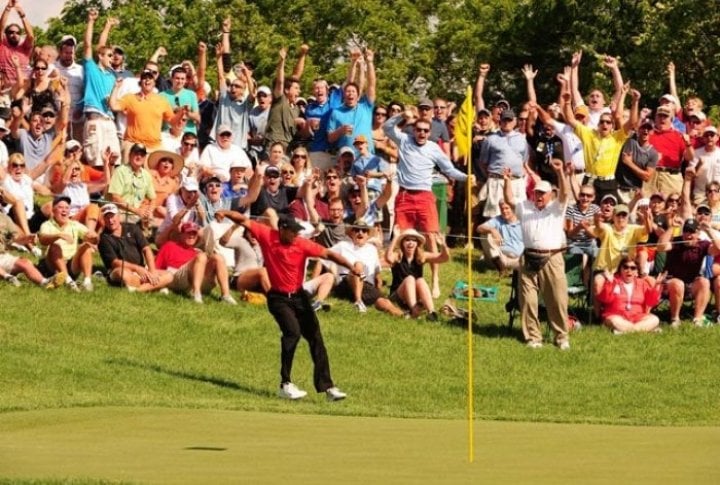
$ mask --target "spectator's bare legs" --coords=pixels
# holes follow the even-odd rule
[[[417,302],[417,285],[415,277],[411,276],[407,276],[402,282],[397,289],[397,292],[401,300],[410,308],[412,317],[415,318],[419,316],[419,312],[416,308]]]
[[[238,276],[236,280],[236,289],[239,291],[256,291],[259,286],[263,293],[267,293],[271,288],[270,282],[267,274],[267,270],[263,267],[256,268],[245,271]]]
[[[691,291],[694,301],[694,316],[693,314],[694,319],[698,319],[703,318],[707,305],[710,299],[710,283],[708,279],[703,277],[697,277],[691,286]]]
[[[434,304],[431,292],[426,280],[423,278],[419,278],[421,279],[416,280],[416,289],[417,297],[419,300],[425,307],[428,312],[431,313],[435,311]]]
[[[208,259],[206,253],[200,251],[192,261],[190,270],[191,276],[191,289],[194,296],[201,294],[202,285],[205,275]]]
[[[71,262],[71,269],[74,274],[78,274],[82,273],[85,279],[90,279],[92,274],[92,262],[94,247],[88,243],[83,243],[78,248],[77,252]]]
[[[44,278],[37,268],[32,264],[32,262],[24,258],[19,258],[15,263],[10,273],[15,274],[24,273],[29,280],[34,283],[39,285],[44,282]]]
[[[683,281],[674,277],[667,284],[668,296],[670,307],[670,318],[671,322],[679,319],[679,315],[684,296],[685,286]]]
[[[403,310],[402,310],[391,302],[389,299],[382,297],[377,299],[375,303],[375,307],[379,310],[386,312],[394,316],[403,316],[404,314]]]
[[[660,322],[658,317],[652,314],[648,314],[639,321],[635,323],[633,323],[618,315],[611,316],[605,319],[604,324],[610,328],[623,333],[642,332],[650,332],[659,326]]]
[[[230,295],[228,272],[226,264],[221,254],[214,254],[211,258],[207,270],[209,274],[214,274],[217,281],[220,287],[222,297]]]
[[[317,286],[316,299],[322,302],[327,298],[331,291],[334,285],[335,279],[334,275],[331,273],[324,273],[315,278],[314,278]]]
[[[353,301],[358,302],[362,301],[361,295],[362,297],[363,282],[364,280],[353,274],[349,273],[346,277],[353,294]]]
[[[431,263],[430,266],[431,270],[432,284],[432,292],[431,294],[433,299],[437,299],[441,296],[439,276],[439,263]],[[433,234],[428,234],[427,238],[430,252],[437,253],[438,249],[435,233],[431,233]]]
[[[51,244],[48,249],[47,254],[45,259],[50,267],[59,273],[62,272],[68,274],[67,264],[62,254],[62,250],[58,244]],[[69,280],[69,274],[68,277]]]

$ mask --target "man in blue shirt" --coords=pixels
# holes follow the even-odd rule
[[[313,94],[316,100],[309,103],[305,111],[305,116],[313,136],[312,142],[309,147],[309,155],[314,167],[317,167],[324,171],[333,166],[334,162],[332,156],[328,153],[331,146],[328,141],[327,135],[328,125],[332,111],[342,105],[342,90],[338,88],[330,88],[326,80],[322,79],[318,79],[313,82]]]

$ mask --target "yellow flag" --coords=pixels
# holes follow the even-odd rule
[[[471,153],[472,135],[472,126],[474,122],[475,114],[474,110],[472,88],[468,85],[465,99],[460,108],[456,123],[455,138],[459,154],[462,156],[467,156]]]

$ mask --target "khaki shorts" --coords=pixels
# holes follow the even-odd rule
[[[110,118],[97,118],[95,119],[87,120],[85,124],[83,146],[85,157],[91,165],[96,167],[103,166],[102,153],[109,147],[112,152],[120,155],[120,145],[115,124]]]
[[[178,293],[183,293],[191,291],[192,287],[192,281],[191,268],[194,260],[191,260],[173,273],[173,279],[168,287],[171,290]],[[215,278],[210,279],[209,281],[204,278],[201,287],[201,292],[205,294],[209,293],[215,285]]]

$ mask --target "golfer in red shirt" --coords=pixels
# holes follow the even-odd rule
[[[314,365],[314,385],[317,392],[325,392],[329,401],[343,400],[347,395],[335,386],[331,377],[328,358],[316,313],[312,308],[310,296],[302,287],[305,276],[306,259],[311,257],[327,259],[346,267],[362,278],[362,270],[356,268],[345,258],[314,242],[296,236],[303,228],[289,215],[280,215],[278,223],[278,230],[273,230],[268,226],[251,221],[247,216],[238,212],[221,210],[215,213],[218,220],[227,217],[238,224],[242,224],[259,241],[272,289],[267,294],[268,309],[275,319],[282,333],[281,342],[281,382],[278,395],[282,398],[295,400],[305,397],[307,392],[298,388],[290,379],[295,350],[302,335],[308,342]]]

